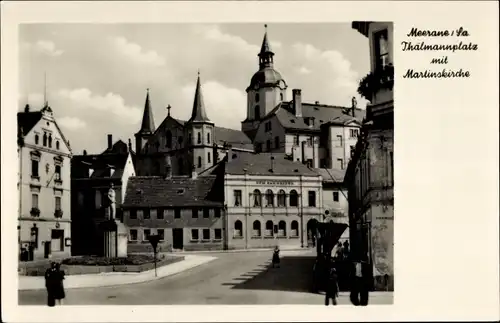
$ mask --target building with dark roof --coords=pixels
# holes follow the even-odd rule
[[[133,159],[134,153],[131,148],[131,144],[127,145],[120,139],[113,144],[112,135],[108,135],[108,144],[106,150],[100,154],[90,155],[84,151],[82,155],[75,155],[71,163],[72,213],[72,220],[73,236],[72,251],[74,255],[105,255],[107,246],[105,226],[108,220],[106,198],[111,185],[115,193],[117,218],[121,218],[122,212],[122,205],[129,177],[135,175]]]
[[[211,175],[200,177],[194,172],[189,176],[172,176],[169,169],[166,176],[138,176],[130,178],[128,184],[123,205],[124,222],[129,230],[129,242],[128,251],[133,252],[144,252],[150,250],[148,236],[158,234],[160,237],[160,250],[204,250],[223,249],[225,240],[224,211],[224,185],[217,176]]]
[[[69,143],[57,123],[51,108],[46,101],[44,107],[38,111],[31,111],[27,104],[23,112],[17,113],[18,133],[18,158],[19,162],[18,183],[19,198],[18,229],[18,238],[20,257],[21,261],[53,257],[66,257],[71,255],[71,220],[70,199],[71,195],[70,178],[70,165],[72,154]]]

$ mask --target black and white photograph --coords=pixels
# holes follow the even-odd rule
[[[393,119],[394,99],[393,22],[350,21],[345,23],[131,24],[28,24],[19,26],[20,58],[18,129],[19,189],[18,240],[19,305],[146,305],[279,304],[348,305],[392,304],[395,279],[393,261],[394,222]]]

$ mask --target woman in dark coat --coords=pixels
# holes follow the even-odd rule
[[[55,306],[54,288],[55,284],[56,269],[56,265],[53,261],[50,266],[45,272],[45,285],[47,290],[47,294],[48,298],[47,305],[51,307]]]
[[[63,280],[64,280],[65,272],[60,268],[60,264],[58,262],[55,267],[54,284],[54,298],[58,304],[59,305],[63,305],[63,299],[65,298],[65,294]]]
[[[279,269],[280,265],[280,258],[279,253],[280,251],[278,246],[276,246],[273,252],[272,263],[272,265],[273,269],[276,265]]]

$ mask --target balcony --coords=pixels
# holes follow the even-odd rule
[[[362,79],[359,84],[358,89],[358,93],[373,103],[373,98],[379,91],[384,90],[392,90],[394,85],[394,67],[391,63],[382,68],[371,72]]]
[[[56,218],[62,218],[63,214],[63,211],[59,209],[60,210],[55,210],[54,215]]]

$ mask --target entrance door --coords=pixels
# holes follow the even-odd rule
[[[49,256],[51,252],[51,243],[50,241],[46,241],[44,245],[44,258],[49,258]]]
[[[183,229],[181,228],[174,228],[172,232],[173,234],[173,243],[172,245],[173,249],[183,249]]]

